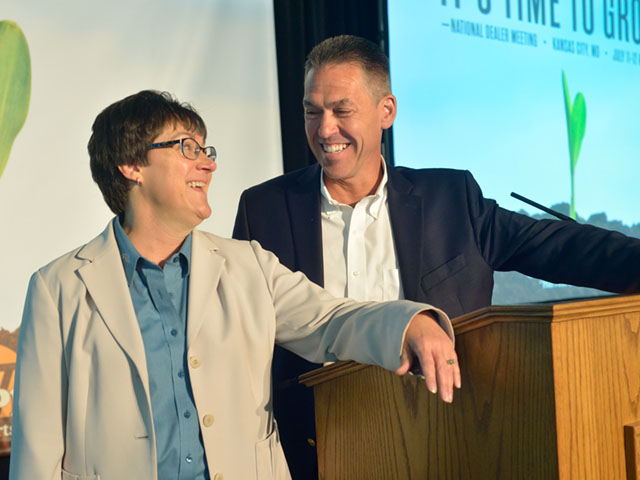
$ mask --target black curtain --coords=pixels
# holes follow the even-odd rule
[[[363,37],[379,45],[388,56],[388,39],[387,0],[274,0],[274,8],[281,128],[284,172],[289,172],[315,163],[315,159],[307,146],[304,129],[302,104],[303,90],[304,62],[308,53],[316,44],[329,37],[342,34],[350,34]],[[392,132],[389,128],[383,135],[383,154],[387,163],[393,164]]]

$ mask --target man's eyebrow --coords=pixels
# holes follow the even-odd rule
[[[328,107],[334,108],[332,107],[340,106],[351,105],[352,103],[348,98],[344,98],[330,103]],[[316,106],[316,104],[304,98],[302,102],[304,106]]]

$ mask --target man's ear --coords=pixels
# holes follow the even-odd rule
[[[142,182],[142,173],[140,167],[137,165],[119,165],[118,168],[119,170],[125,178],[133,182]]]
[[[382,128],[386,129],[390,128],[394,121],[396,116],[397,110],[397,104],[395,96],[392,94],[386,94],[380,101],[379,105],[382,110]]]

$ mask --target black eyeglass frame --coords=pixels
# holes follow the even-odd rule
[[[169,141],[154,143],[148,146],[148,150],[159,148],[167,148],[171,147],[176,144],[180,143],[180,150],[182,155],[186,158],[193,161],[197,160],[199,154],[202,150],[207,157],[213,161],[217,160],[217,152],[214,146],[207,146],[203,147],[194,139],[190,137],[185,137],[178,139]],[[195,158],[192,158],[186,155],[184,149],[184,140],[190,140],[194,142],[197,146],[195,152]]]

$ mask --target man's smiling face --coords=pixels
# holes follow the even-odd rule
[[[305,91],[303,100],[306,136],[311,149],[324,171],[325,177],[339,181],[361,181],[363,177],[377,179],[380,168],[380,155],[382,131],[391,125],[395,116],[395,99],[393,99],[393,112],[389,111],[389,99],[393,95],[385,95],[379,100],[374,98],[368,81],[368,77],[359,65],[351,63],[325,65],[318,69],[311,69],[307,74],[305,80]]]

